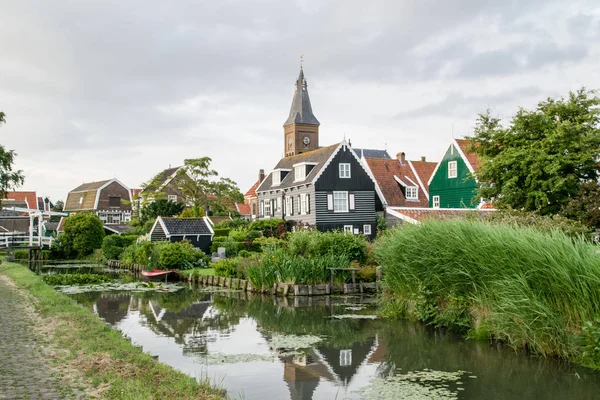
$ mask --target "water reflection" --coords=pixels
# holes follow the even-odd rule
[[[518,355],[507,349],[491,347],[486,343],[465,341],[448,332],[426,328],[419,324],[384,320],[332,319],[335,314],[374,314],[375,308],[374,299],[366,297],[329,297],[280,299],[235,292],[216,294],[192,289],[174,293],[136,293],[108,294],[94,293],[74,295],[77,301],[89,307],[151,353],[159,355],[160,360],[195,377],[207,375],[218,381],[227,389],[231,398],[260,399],[360,399],[357,391],[367,385],[371,379],[427,369],[450,372],[469,371],[460,382],[462,391],[456,394],[461,399],[583,399],[600,398],[600,374],[553,361]],[[322,337],[322,341],[299,352],[290,353],[288,349],[273,349],[276,335],[308,335]]]

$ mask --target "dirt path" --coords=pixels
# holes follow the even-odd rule
[[[47,339],[47,331],[41,318],[36,313],[32,305],[32,300],[11,282],[9,278],[0,274],[0,399],[85,399],[85,384],[75,383],[70,372],[66,366],[57,365],[56,354],[51,348]]]

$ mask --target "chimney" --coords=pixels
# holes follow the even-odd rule
[[[262,182],[263,181],[265,177],[265,173],[264,169],[260,169],[259,172],[258,176],[259,182]]]
[[[426,157],[424,156],[422,156],[421,159],[422,162],[426,162]]]
[[[396,156],[397,160],[401,162],[402,163],[406,162],[405,161],[405,153],[403,152],[398,152]]]

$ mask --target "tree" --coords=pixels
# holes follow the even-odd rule
[[[13,170],[14,159],[17,154],[12,150],[7,151],[4,146],[0,145],[0,207],[1,205],[2,199],[6,198],[8,191],[15,189],[24,183],[24,177],[21,170]],[[5,121],[5,114],[0,111],[0,127]]]
[[[105,235],[104,229],[101,220],[97,215],[87,212],[83,212],[67,218],[64,223],[64,233],[59,237],[61,250],[66,257],[85,257],[93,253],[95,249],[100,249]]]
[[[64,209],[64,203],[62,200],[58,200],[53,204],[52,211],[57,212],[62,212]]]
[[[562,213],[563,216],[580,222],[591,228],[600,228],[600,186],[597,182],[592,181],[586,182],[581,185],[581,192],[578,196],[571,199],[566,205]]]
[[[221,178],[217,180],[218,174],[215,170],[210,169],[211,158],[206,157],[195,159],[188,159],[184,160],[184,167],[179,170],[178,175],[181,176],[180,186],[184,196],[191,202],[192,206],[193,215],[197,217],[201,214],[200,209],[204,210],[206,215],[208,210],[219,210],[226,209],[228,205],[243,201],[243,196],[240,191],[235,182],[228,178]]]
[[[170,200],[164,199],[159,199],[142,207],[141,214],[141,222],[143,225],[146,221],[155,219],[159,216],[165,217],[169,217],[174,216],[180,214],[184,210],[185,206],[182,202],[177,203]]]
[[[581,195],[585,184],[598,180],[598,162],[600,158],[599,99],[594,92],[583,89],[570,93],[568,98],[550,99],[540,102],[535,110],[519,109],[506,129],[498,118],[491,116],[490,111],[479,116],[474,133],[471,150],[477,153],[482,160],[477,176],[480,186],[476,197],[492,199],[497,208],[521,209],[546,214],[555,214],[564,209],[571,200]]]

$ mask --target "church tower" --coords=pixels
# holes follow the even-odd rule
[[[304,76],[303,68],[301,66],[299,76],[296,82],[296,86],[292,104],[289,116],[283,125],[284,129],[284,153],[286,157],[318,149],[319,145],[319,122],[313,114],[307,88],[307,82]]]

